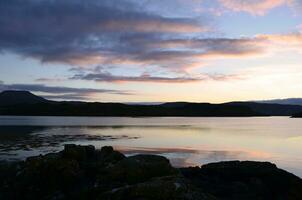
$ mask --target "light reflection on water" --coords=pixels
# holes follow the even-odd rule
[[[140,153],[156,153],[168,157],[175,166],[190,166],[225,160],[249,160],[270,161],[275,163],[280,167],[292,172],[302,177],[302,119],[292,119],[285,117],[251,118],[167,118],[156,117],[154,118],[84,117],[6,117],[0,117],[0,154],[0,158],[5,159],[23,158],[32,155],[60,150],[63,143],[92,144],[99,148],[105,145],[111,145],[128,155]]]

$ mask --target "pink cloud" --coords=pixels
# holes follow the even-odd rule
[[[219,0],[220,3],[225,7],[234,11],[240,11],[247,12],[254,15],[263,15],[273,8],[280,6],[287,2],[286,0]]]

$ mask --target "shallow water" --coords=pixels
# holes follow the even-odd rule
[[[280,167],[302,177],[302,119],[293,119],[286,117],[269,117],[263,118],[259,117],[245,118],[196,118],[184,117],[178,118],[170,117],[164,118],[160,117],[146,118],[108,117],[16,117],[0,116],[0,159],[21,159],[28,156],[61,150],[64,143],[92,144],[99,148],[105,145],[112,145],[117,149],[129,155],[139,153],[147,153],[160,154],[169,158],[174,166],[185,166],[200,165],[211,162],[230,160],[253,160],[274,162]]]

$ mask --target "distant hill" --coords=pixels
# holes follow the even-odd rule
[[[58,103],[43,103],[27,105],[17,105],[0,107],[0,115],[22,115],[45,116],[128,116],[135,117],[158,116],[181,116],[196,117],[200,116],[217,117],[224,117],[259,116],[264,116],[260,113],[258,113],[245,106],[222,105],[216,104],[193,104],[189,103],[181,107],[168,107],[161,105],[130,105],[118,103],[85,103],[77,104],[66,102],[60,102]]]
[[[220,104],[200,103],[176,102],[166,103],[154,105],[129,104],[117,103],[105,103],[73,102],[68,102],[50,101],[26,91],[5,91],[0,94],[0,115],[25,115],[48,116],[131,116],[135,117],[154,116],[168,116],[209,117],[238,117],[261,116],[291,116],[302,112],[302,106],[296,105],[287,105],[251,102],[233,102]]]
[[[289,98],[287,99],[280,99],[266,100],[256,101],[254,102],[261,103],[275,104],[290,105],[298,105],[302,106],[302,98]]]
[[[302,112],[294,114],[290,117],[295,118],[302,118]]]
[[[27,91],[4,91],[0,93],[0,106],[5,106],[21,104],[30,104],[45,103],[49,101],[41,97],[35,95]]]
[[[0,115],[16,115],[59,116],[193,116],[263,116],[263,114],[254,111],[248,107],[244,106],[218,104],[200,103],[188,103],[184,102],[174,103],[168,103],[157,105],[133,105],[118,103],[99,103],[77,102],[59,102],[49,101],[43,98],[34,95],[29,92],[23,91],[3,91],[0,96]]]
[[[265,103],[247,102],[232,102],[228,103],[224,103],[228,105],[241,106],[246,106],[252,109],[253,111],[261,113],[265,115],[276,116],[291,116],[297,113],[298,113],[302,112],[302,106],[298,105],[293,105],[273,104]]]

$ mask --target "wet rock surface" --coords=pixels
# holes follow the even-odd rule
[[[138,155],[127,157],[110,147],[104,147],[100,150],[96,150],[94,146],[82,146],[70,144],[65,146],[64,151],[29,158],[25,161],[19,162],[0,162],[0,199],[105,199],[120,200],[124,199],[139,200],[181,199],[188,200],[215,200],[260,199],[289,200],[302,199],[302,180],[286,171],[279,169],[273,164],[265,162],[241,162],[237,161],[214,163],[198,167],[176,169],[171,166],[169,160],[161,156],[151,155]]]

